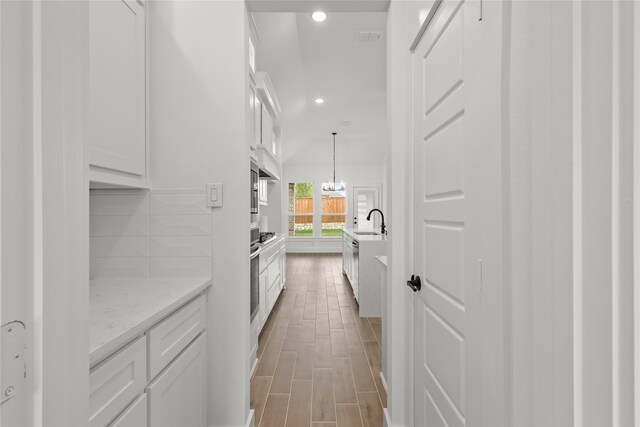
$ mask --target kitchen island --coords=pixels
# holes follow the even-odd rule
[[[343,272],[347,277],[359,306],[360,317],[380,317],[382,313],[382,285],[376,264],[378,262],[374,257],[386,255],[387,251],[387,236],[380,234],[379,230],[356,230],[348,228],[343,230]]]

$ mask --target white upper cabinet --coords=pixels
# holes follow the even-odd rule
[[[281,112],[281,108],[272,83],[267,72],[258,72],[256,75],[256,81],[257,93],[262,105],[261,112],[261,135],[260,142],[270,153],[277,161],[276,154],[276,137],[280,132],[279,116]]]
[[[250,77],[249,94],[249,104],[250,110],[249,114],[250,128],[251,131],[249,140],[250,152],[255,161],[257,162],[256,152],[257,146],[260,142],[261,134],[261,102],[257,96],[255,84],[252,77]]]
[[[145,11],[142,3],[135,0],[104,0],[90,2],[89,35],[89,123],[88,131],[89,163],[95,173],[91,178],[100,177],[98,181],[109,182],[109,172],[114,175],[114,182],[124,179],[140,180],[146,176],[145,57]]]
[[[270,113],[267,108],[262,107],[262,116],[261,143],[273,154],[272,148],[273,138],[273,129],[274,125],[273,120]]]

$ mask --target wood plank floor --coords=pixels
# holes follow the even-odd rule
[[[255,410],[255,427],[285,426],[308,427],[330,426],[345,427],[382,426],[382,409],[386,404],[386,395],[379,376],[381,359],[381,318],[360,318],[350,285],[342,273],[341,254],[287,254],[286,287],[281,294],[260,335],[258,353],[259,362],[251,382],[251,408]]]

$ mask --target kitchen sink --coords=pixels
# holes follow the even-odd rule
[[[360,235],[380,235],[380,233],[371,231],[354,231],[355,234]]]

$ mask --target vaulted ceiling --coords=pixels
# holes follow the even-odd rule
[[[339,132],[336,141],[337,164],[345,166],[354,165],[380,165],[385,155],[386,128],[386,12],[348,12],[330,13],[323,23],[314,22],[308,12],[302,13],[253,13],[259,36],[257,47],[257,70],[269,72],[283,111],[281,117],[283,128],[283,164],[328,164],[332,157],[332,131]],[[382,36],[375,42],[356,42],[356,33],[363,30],[381,30]],[[318,97],[324,98],[324,104],[318,105],[313,100]]]

